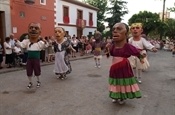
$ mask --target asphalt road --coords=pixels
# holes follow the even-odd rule
[[[68,75],[68,78],[64,81],[57,79],[53,72],[53,65],[43,66],[42,69],[41,83],[42,83],[40,88],[36,88],[36,78],[33,79],[34,83],[34,87],[29,90],[25,87],[29,84],[24,70],[0,74],[0,115],[175,115],[175,57],[172,57],[170,52],[160,51],[156,53],[149,53],[149,59],[151,66],[148,70],[143,73],[143,77],[142,79],[143,83],[139,85],[142,92],[142,98],[140,99],[127,100],[124,105],[120,105],[117,103],[112,103],[111,99],[108,96],[108,73],[111,62],[111,58],[108,59],[105,57],[102,58],[102,67],[99,69],[94,67],[94,63],[93,58],[71,61],[73,69],[72,73]]]

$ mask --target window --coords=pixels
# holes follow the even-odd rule
[[[19,15],[22,19],[23,18],[25,17],[25,12],[21,11],[20,10]]]
[[[92,21],[93,19],[93,14],[91,13],[89,13],[89,21]]]
[[[45,5],[46,5],[46,0],[40,0],[40,4]]]
[[[66,36],[70,35],[69,34],[69,31],[66,31]]]
[[[89,13],[89,26],[93,26],[93,13]]]
[[[63,22],[68,24],[69,22],[69,7],[67,6],[63,6]]]
[[[78,10],[77,13],[77,19],[83,19],[83,14],[81,13],[84,13],[80,10]]]
[[[69,7],[65,6],[63,6],[63,16],[65,17],[69,17]]]
[[[92,35],[92,32],[89,32],[89,35]]]

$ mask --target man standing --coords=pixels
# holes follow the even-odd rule
[[[15,66],[15,54],[13,50],[13,49],[15,46],[14,34],[12,32],[9,37],[10,37],[10,42],[12,50],[12,65]]]
[[[139,50],[143,53],[142,54],[146,56],[147,54],[146,50],[151,50],[149,51],[157,52],[157,49],[149,42],[144,38],[141,36],[143,31],[142,24],[140,23],[133,23],[131,26],[130,30],[132,34],[132,37],[128,39],[130,40],[128,42],[134,46]],[[141,80],[141,76],[142,70],[148,68],[149,64],[147,59],[145,56],[144,61],[144,63],[140,63],[140,61],[137,57],[133,56],[131,56],[129,60],[130,60],[130,62],[133,67],[134,72],[137,79],[139,83],[143,82]]]
[[[47,47],[47,43],[46,40],[42,39],[43,40],[39,40],[39,37],[41,33],[41,27],[40,23],[35,22],[31,22],[33,23],[30,23],[28,27],[29,39],[24,39],[21,43],[20,41],[16,39],[17,44],[23,48],[26,48],[28,53],[27,65],[26,66],[27,74],[29,81],[29,83],[27,87],[29,90],[33,85],[32,80],[33,72],[37,79],[37,87],[40,87],[41,83],[39,78],[40,78],[41,73],[40,60],[40,51],[46,47]]]

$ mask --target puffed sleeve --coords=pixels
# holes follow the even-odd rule
[[[140,50],[137,49],[137,48],[130,44],[128,44],[126,48],[127,51],[129,56],[132,56],[130,55],[138,57],[140,59],[144,58],[143,57],[143,55],[142,55]]]
[[[21,43],[18,39],[16,42],[16,44],[22,48],[27,48],[28,42],[29,44],[29,39],[24,39]]]
[[[151,43],[146,40],[147,39],[142,38],[142,42],[144,47],[145,48],[149,50],[150,50],[155,47],[151,44]]]

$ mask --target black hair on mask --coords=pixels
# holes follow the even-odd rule
[[[121,23],[124,24],[128,34],[129,31],[129,26],[125,23]]]

